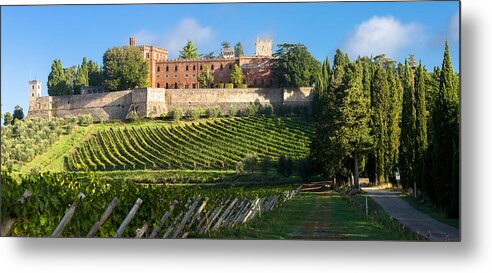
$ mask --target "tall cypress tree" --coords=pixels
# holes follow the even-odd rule
[[[369,126],[370,118],[370,107],[368,99],[364,94],[362,79],[363,79],[362,67],[360,61],[348,64],[344,78],[344,86],[343,91],[337,99],[340,111],[336,122],[341,125],[337,133],[337,138],[342,145],[341,153],[344,153],[351,158],[350,162],[354,162],[352,172],[354,176],[354,186],[359,188],[359,157],[372,148],[372,139]]]
[[[402,118],[400,142],[400,153],[399,164],[401,176],[401,183],[404,189],[407,189],[413,185],[414,179],[414,173],[415,151],[414,153],[415,145],[415,127],[416,111],[414,105],[414,98],[413,75],[412,69],[410,67],[407,60],[405,61],[403,80],[403,89],[402,112]]]
[[[388,144],[388,119],[387,121],[388,97],[389,91],[388,86],[387,77],[384,69],[380,63],[378,63],[375,68],[374,76],[372,81],[371,88],[372,97],[371,106],[374,141],[375,169],[376,167],[376,182],[380,182],[384,181],[387,174],[386,172]]]
[[[394,73],[392,68],[387,68],[387,78],[389,90],[388,117],[388,150],[386,171],[389,176],[392,183],[396,184],[396,173],[398,164],[401,128],[401,126],[402,98],[403,89],[398,74]]]
[[[415,81],[415,101],[416,119],[415,123],[416,127],[415,136],[415,180],[419,188],[423,189],[425,165],[425,155],[427,151],[428,144],[427,139],[427,118],[426,95],[426,91],[425,78],[427,73],[420,62],[416,72]]]
[[[68,93],[68,89],[70,88],[67,84],[66,78],[65,76],[65,72],[62,65],[61,60],[57,59],[53,61],[50,74],[48,76],[48,83],[47,81],[48,92],[49,96],[58,96],[63,95]]]
[[[459,213],[459,119],[459,92],[458,79],[452,67],[447,40],[446,42],[443,62],[440,77],[439,91],[436,96],[432,114],[432,158],[433,162],[432,167],[433,179],[433,188],[437,199],[437,204],[446,210],[449,216],[457,217]]]
[[[76,70],[74,89],[74,94],[80,94],[82,86],[89,86],[89,78],[88,73],[89,75],[87,59],[84,57],[81,65],[77,67],[77,72]]]

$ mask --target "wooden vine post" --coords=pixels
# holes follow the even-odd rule
[[[66,226],[73,216],[77,207],[76,200],[72,204],[58,225],[55,229],[51,236],[52,237],[59,237],[63,231]],[[83,193],[79,193],[77,197],[77,199],[82,200],[86,197]]]
[[[109,217],[113,210],[117,205],[119,201],[120,200],[116,197],[115,196],[104,212],[101,217],[93,226],[89,232],[86,237],[93,237],[101,226],[102,226],[107,219]]]
[[[117,238],[121,236],[126,228],[126,227],[130,222],[133,218],[140,207],[143,201],[139,198],[138,198],[135,203],[134,205],[122,223],[115,234],[114,233],[114,238]]]

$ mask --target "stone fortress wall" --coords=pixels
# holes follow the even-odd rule
[[[139,88],[131,90],[80,95],[32,97],[30,101],[28,116],[49,118],[56,117],[63,117],[71,115],[84,115],[89,114],[95,119],[111,120],[116,119],[125,119],[128,112],[134,110],[141,117],[157,117],[166,114],[176,108],[181,108],[185,111],[190,107],[199,107],[206,108],[214,106],[220,106],[222,111],[226,112],[230,108],[242,109],[254,102],[264,106],[269,104],[274,108],[285,105],[294,106],[305,106],[310,108],[312,99],[312,87],[302,88],[257,88],[235,89],[192,89]]]

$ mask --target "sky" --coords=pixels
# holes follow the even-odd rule
[[[275,52],[279,43],[303,43],[317,60],[332,59],[337,48],[349,54],[351,60],[359,56],[385,54],[401,63],[411,53],[430,70],[435,66],[441,66],[445,41],[448,40],[454,69],[459,72],[459,1],[435,1],[431,2],[356,2],[221,4],[164,4],[142,5],[80,5],[50,6],[1,6],[1,112],[13,112],[15,105],[21,105],[26,115],[28,108],[28,80],[35,79],[42,81],[42,96],[47,95],[47,79],[54,59],[60,59],[64,67],[81,64],[83,56],[102,64],[102,56],[108,48],[128,44],[130,36],[135,35],[137,44],[156,45],[169,50],[169,57],[174,59],[189,38],[198,47],[200,53],[220,52],[221,43],[226,40],[233,45],[241,41],[246,55],[254,55],[255,37],[272,38]]]

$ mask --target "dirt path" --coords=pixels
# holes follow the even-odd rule
[[[442,223],[438,221],[426,214],[417,210],[405,201],[399,197],[399,192],[384,190],[373,188],[363,188],[374,201],[382,207],[385,211],[387,213],[409,229],[426,237],[432,241],[460,241],[460,235],[459,230],[455,228]]]

